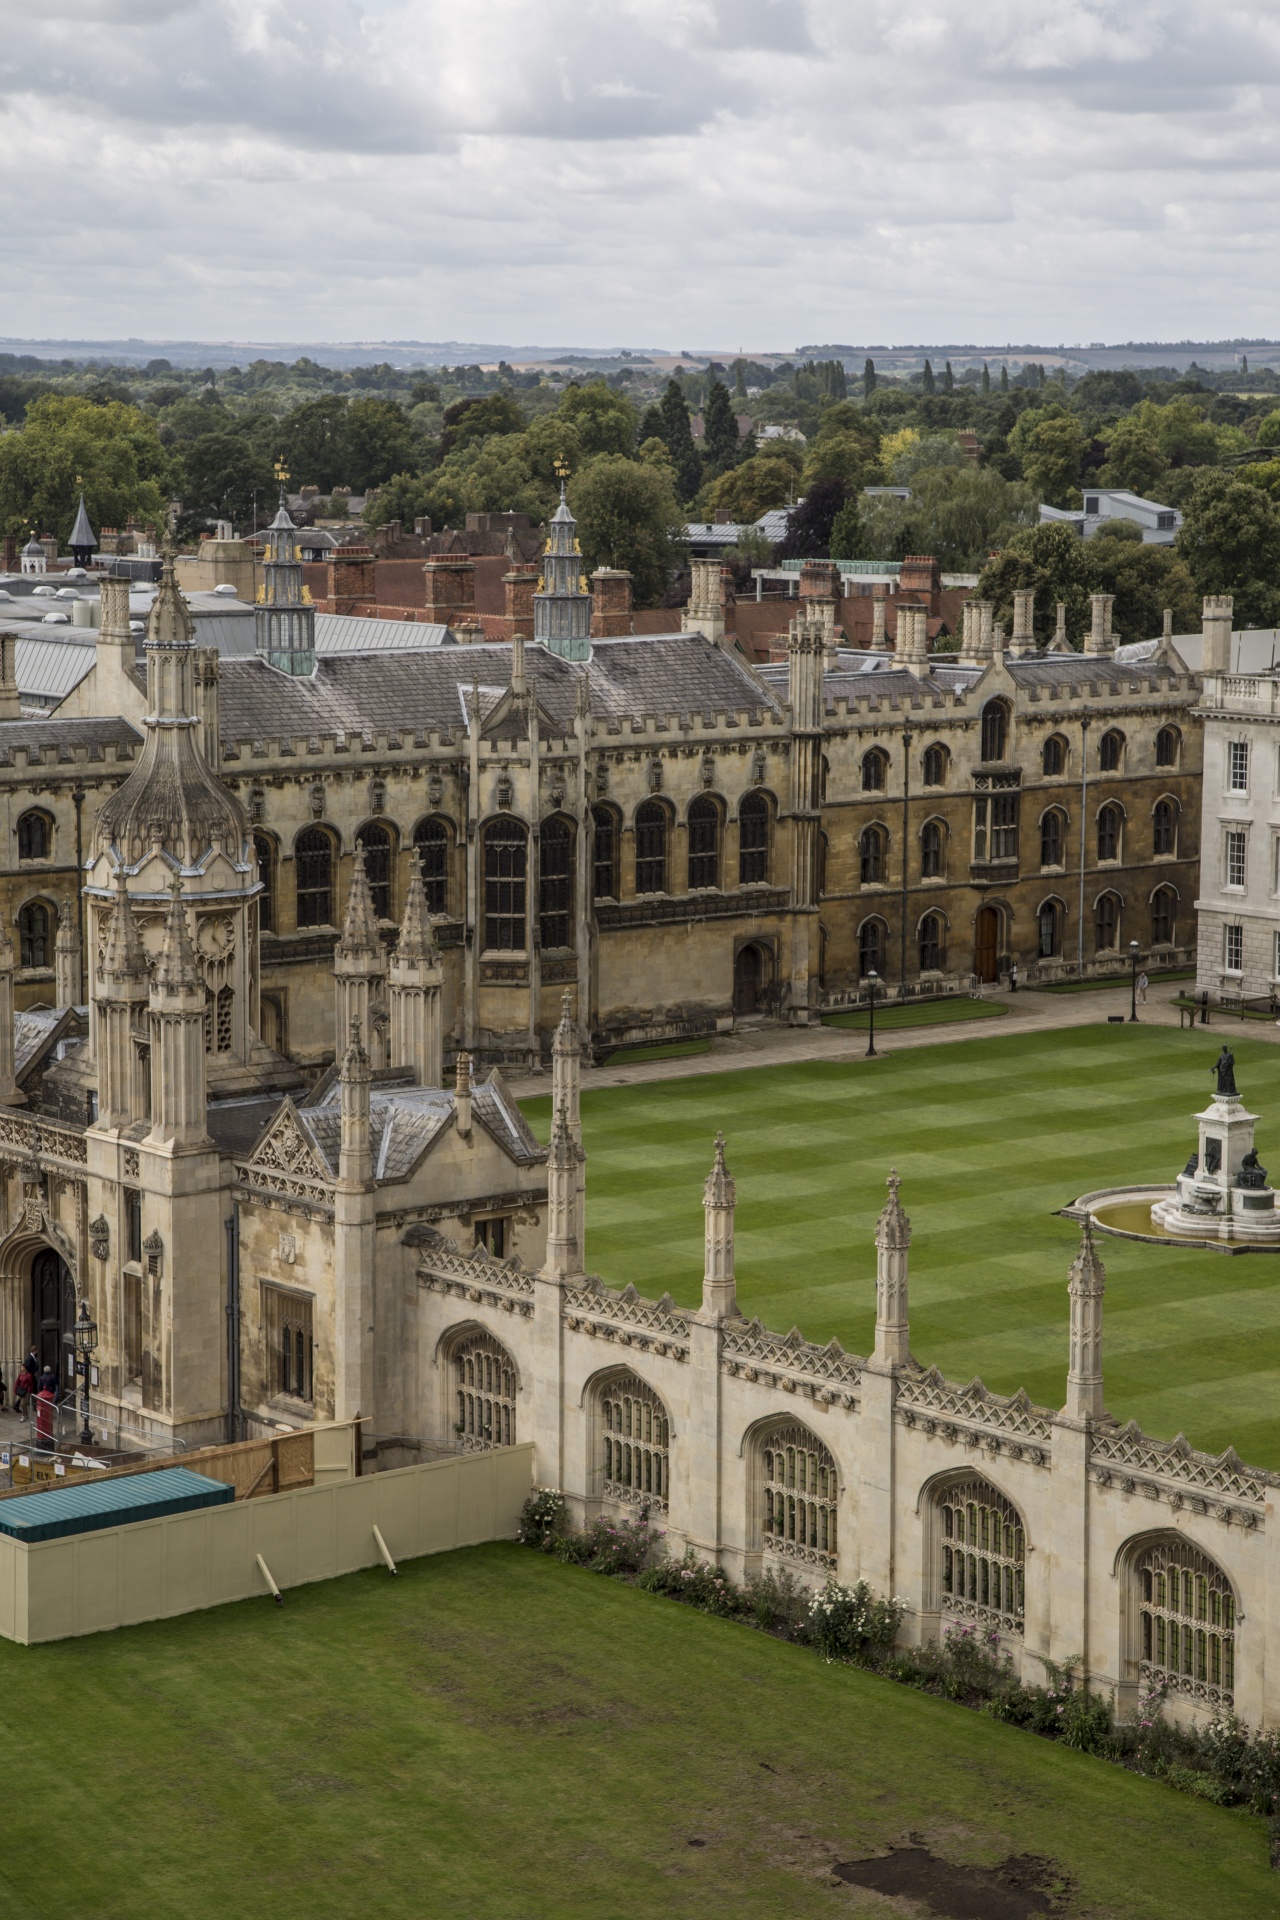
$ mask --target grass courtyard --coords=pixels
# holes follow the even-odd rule
[[[1079,1231],[1053,1212],[1090,1187],[1173,1179],[1196,1141],[1192,1115],[1209,1100],[1221,1031],[1102,1025],[1039,1034],[986,1033],[936,1047],[919,1047],[843,1064],[815,1062],[590,1091],[582,1098],[587,1169],[587,1264],[609,1282],[697,1304],[702,1270],[702,1186],[718,1126],[737,1182],[737,1264],[740,1304],[772,1327],[868,1352],[874,1323],[874,1227],[889,1166],[897,1165],[914,1231],[911,1260],[912,1349],[961,1382],[976,1374],[1000,1392],[1024,1386],[1037,1402],[1062,1404],[1067,1360],[1067,1274]],[[1164,1438],[1183,1430],[1194,1444],[1217,1451],[1232,1443],[1249,1463],[1280,1469],[1280,1254],[1226,1255],[1101,1239],[1107,1274],[1104,1359],[1109,1410]],[[1259,1123],[1261,1162],[1280,1168],[1280,1050],[1231,1028],[1239,1087]],[[547,1137],[549,1101],[527,1102],[531,1123]]]
[[[499,1920],[772,1920],[903,1912],[901,1904],[833,1880],[831,1867],[911,1842],[953,1866],[995,1867],[1014,1856],[1041,1856],[1063,1895],[1054,1912],[1098,1920],[1256,1920],[1280,1914],[1280,1877],[1268,1871],[1266,1826],[851,1668],[827,1667],[811,1653],[516,1548],[499,1545],[407,1563],[396,1581],[377,1571],[290,1592],[282,1609],[257,1601],[134,1629],[29,1649],[0,1642],[0,1681],[12,1735],[0,1894],[14,1920],[249,1920],[453,1919]]]

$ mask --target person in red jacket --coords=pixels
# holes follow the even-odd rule
[[[51,1441],[53,1436],[53,1416],[56,1403],[55,1390],[47,1384],[42,1386],[35,1399],[36,1427],[38,1439]]]
[[[35,1390],[35,1381],[29,1367],[24,1363],[20,1368],[15,1378],[13,1408],[15,1414],[22,1416],[26,1414],[29,1399]]]

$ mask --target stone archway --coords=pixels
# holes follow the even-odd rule
[[[763,1013],[767,1008],[771,983],[771,955],[758,942],[748,941],[739,948],[734,958],[733,1007],[736,1016],[750,1016]]]
[[[64,1389],[71,1384],[67,1349],[72,1345],[76,1306],[74,1282],[66,1263],[55,1248],[45,1245],[36,1250],[30,1265],[30,1343],[34,1346],[42,1368],[51,1367]]]

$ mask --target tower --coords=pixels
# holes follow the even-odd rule
[[[734,1263],[734,1226],[736,1195],[735,1184],[725,1162],[725,1140],[722,1132],[716,1135],[713,1165],[704,1185],[704,1268],[702,1318],[717,1322],[738,1317]]]
[[[1229,673],[1231,669],[1231,653],[1233,609],[1233,596],[1205,596],[1202,611],[1202,658],[1201,667],[1203,673]]]
[[[898,1199],[900,1180],[895,1168],[888,1177],[889,1198],[879,1218],[876,1234],[877,1260],[877,1308],[874,1353],[875,1360],[891,1366],[906,1365],[909,1361],[908,1286],[908,1253],[911,1235],[910,1223]]]
[[[205,991],[189,929],[181,881],[175,877],[170,897],[163,942],[150,989],[149,1010],[151,1060],[151,1143],[174,1151],[207,1147],[207,1088],[205,1064]]]
[[[144,1049],[147,1037],[149,989],[148,969],[121,865],[117,870],[115,898],[106,932],[105,944],[96,974],[94,998],[98,1076],[98,1128],[105,1130],[119,1130],[145,1118],[149,1108],[149,1080]]]
[[[1091,1223],[1087,1215],[1082,1226],[1081,1244],[1069,1275],[1070,1317],[1070,1352],[1065,1417],[1077,1421],[1098,1420],[1104,1413],[1102,1358],[1102,1303],[1105,1285],[1105,1270],[1094,1246]]]
[[[75,564],[82,567],[89,566],[99,543],[89,520],[82,491],[79,497],[78,511],[68,544]]]
[[[336,1035],[350,1034],[353,1021],[359,1023],[360,1034],[373,1038],[375,1012],[381,1012],[387,968],[386,951],[378,931],[362,851],[357,845],[353,864],[352,881],[342,932],[334,954]]]
[[[371,1137],[371,1061],[363,1045],[359,1020],[353,1018],[348,1029],[349,1040],[340,1068],[340,1136],[338,1177],[334,1187],[335,1418],[341,1422],[361,1414],[371,1419],[375,1414],[373,1274],[376,1206]]]
[[[389,962],[389,1066],[413,1068],[420,1086],[440,1086],[442,1073],[441,962],[428,917],[420,866],[415,858],[413,864],[398,944]]]
[[[303,581],[303,569],[297,553],[296,532],[282,494],[277,514],[266,531],[263,565],[263,581],[255,611],[255,643],[257,653],[276,669],[292,676],[312,675],[315,667],[315,613]]]
[[[562,476],[560,502],[550,522],[542,562],[542,572],[534,598],[534,639],[569,660],[589,659],[592,604],[591,594],[584,589],[581,553],[576,534],[577,523],[569,510]]]

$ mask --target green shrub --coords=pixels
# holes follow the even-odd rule
[[[790,1568],[771,1569],[748,1580],[742,1594],[743,1613],[760,1629],[790,1640],[806,1642],[811,1638],[809,1605],[810,1591],[800,1583]]]
[[[557,1539],[554,1550],[562,1561],[583,1566],[594,1572],[610,1576],[639,1574],[647,1565],[656,1544],[664,1536],[649,1527],[647,1519],[643,1517],[636,1521],[596,1519],[579,1532],[564,1532]]]
[[[549,1553],[556,1551],[557,1542],[564,1533],[567,1524],[564,1495],[557,1490],[548,1488],[538,1488],[522,1507],[516,1536],[519,1543]]]
[[[739,1596],[731,1581],[717,1569],[696,1559],[692,1549],[688,1549],[680,1561],[663,1561],[641,1575],[638,1584],[647,1591],[662,1594],[709,1613],[730,1617],[740,1612]]]
[[[885,1651],[893,1645],[901,1623],[903,1604],[895,1600],[888,1601],[875,1597],[864,1580],[851,1588],[830,1580],[821,1591],[812,1595],[809,1602],[809,1621],[812,1643],[826,1660],[845,1659],[866,1662],[871,1655]]]

